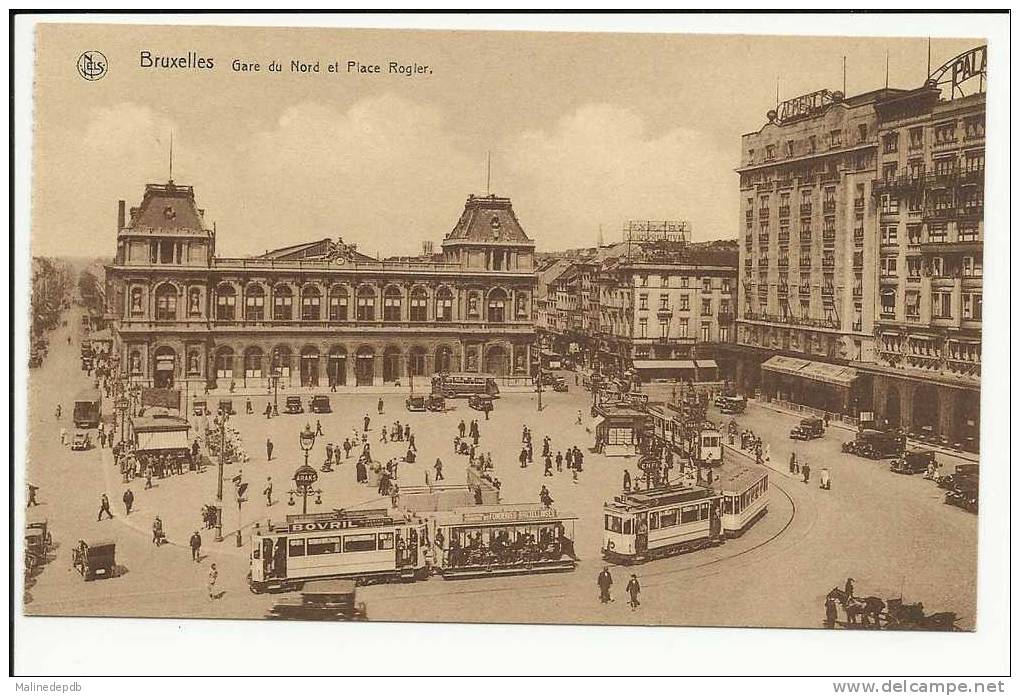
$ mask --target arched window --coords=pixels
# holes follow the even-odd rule
[[[273,291],[273,317],[274,321],[288,321],[292,319],[293,295],[291,288],[285,285],[277,285]]]
[[[188,316],[201,316],[202,312],[201,303],[201,289],[196,287],[190,289],[188,295]]]
[[[410,321],[422,322],[427,320],[427,306],[428,300],[426,291],[420,287],[416,287],[411,291],[410,306]]]
[[[263,354],[261,348],[255,347],[250,347],[245,350],[244,357],[244,375],[245,379],[252,378],[261,378],[263,375]]]
[[[401,321],[401,313],[402,295],[400,289],[394,286],[390,286],[385,289],[384,296],[384,308],[383,317],[385,321]]]
[[[247,288],[245,292],[245,300],[244,317],[246,321],[263,321],[265,318],[265,292],[261,285],[252,282]]]
[[[370,321],[374,320],[375,316],[374,310],[375,306],[375,292],[370,286],[361,286],[357,292],[357,313],[356,318],[360,321]]]
[[[233,375],[233,370],[234,354],[232,348],[225,346],[218,349],[215,355],[215,372],[216,378],[232,379]]]
[[[436,320],[447,322],[452,321],[453,294],[450,289],[444,286],[438,289],[436,295]]]
[[[155,318],[158,321],[166,321],[176,319],[177,307],[177,291],[175,287],[167,282],[157,287],[155,295],[156,299]]]
[[[318,321],[321,317],[320,311],[321,297],[321,292],[316,286],[307,286],[302,290],[301,299],[301,319],[304,321]]]
[[[292,352],[289,346],[283,345],[273,349],[271,360],[271,368],[278,376],[289,378],[291,374]]]
[[[224,284],[218,287],[216,293],[216,320],[235,320],[236,292],[232,286]]]
[[[131,314],[142,314],[144,310],[143,305],[143,290],[139,287],[132,287],[130,293],[130,305],[129,310]]]
[[[328,302],[328,319],[331,321],[346,321],[348,318],[348,293],[345,287],[338,285],[334,285],[330,290]]]
[[[487,310],[487,321],[491,323],[503,323],[506,319],[506,314],[505,307],[507,299],[505,291],[497,288],[489,294]]]

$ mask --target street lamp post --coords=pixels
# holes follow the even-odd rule
[[[543,409],[542,402],[542,391],[543,393],[542,384],[542,375],[540,370],[538,377],[536,385],[537,397],[537,409],[539,412]]]
[[[314,445],[316,437],[315,432],[311,429],[310,424],[306,424],[304,430],[299,433],[299,444],[304,453],[304,465],[298,468],[293,479],[297,490],[289,491],[290,497],[289,504],[294,505],[293,495],[301,495],[303,499],[302,514],[307,514],[307,500],[309,495],[314,493],[316,497],[316,504],[321,504],[321,490],[312,490],[312,486],[317,480],[318,476],[316,470],[307,464],[310,451]]]
[[[273,394],[274,398],[273,403],[273,413],[278,413],[278,386],[281,372],[279,365],[279,349],[274,349],[273,353],[271,373],[271,377],[273,385]]]
[[[218,468],[216,501],[220,503],[217,518],[215,541],[222,541],[222,521],[223,511],[222,507],[223,493],[223,485],[225,454],[225,428],[228,415],[225,410],[219,409],[217,418],[220,431],[219,444]]]

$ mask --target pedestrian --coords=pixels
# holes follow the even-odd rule
[[[318,418],[316,421],[316,427],[315,432],[316,436],[322,436],[324,433],[321,424],[321,422]]]
[[[626,492],[630,492],[632,484],[632,479],[629,470],[625,469],[623,475],[623,490]]]
[[[414,435],[409,433],[408,440],[409,446],[409,450],[417,451]],[[408,430],[411,428],[408,426]]]
[[[36,506],[40,505],[36,499],[36,494],[39,488],[28,482],[28,496],[27,507]]]
[[[202,540],[200,532],[196,530],[190,538],[189,543],[191,549],[193,561],[197,563],[200,562],[200,551]]]
[[[547,454],[545,457],[544,472],[543,476],[549,477],[553,477],[552,466],[552,461],[551,456]]]
[[[62,427],[60,430],[60,439],[61,445],[67,445],[67,429]]]
[[[434,465],[435,473],[435,480],[436,482],[444,480],[443,471],[443,465],[440,458],[437,458]]]
[[[134,495],[130,488],[125,490],[123,497],[123,501],[125,508],[126,512],[126,516],[130,514],[133,504],[134,500]]]
[[[199,442],[197,438],[192,442],[191,454],[193,462],[197,462],[200,449]]]
[[[613,601],[611,597],[610,590],[613,583],[613,580],[608,566],[604,566],[603,570],[599,574],[597,578],[597,586],[599,589],[599,598],[602,603],[608,603]]]
[[[578,410],[577,413],[576,425],[582,425],[582,414],[581,410]]]
[[[345,459],[350,457],[350,453],[353,446],[351,442],[347,437],[343,444],[343,448],[345,452]]]
[[[208,596],[210,600],[216,600],[216,586],[218,575],[216,564],[214,563],[211,565],[207,583]]]
[[[363,418],[363,429],[366,433],[369,429],[370,421],[370,417],[366,414]]]
[[[820,488],[824,490],[829,490],[831,487],[831,482],[830,473],[828,468],[822,468],[820,472]]]
[[[562,451],[558,451],[555,457],[556,467],[557,472],[562,472],[563,468],[563,456]]]
[[[325,447],[325,460],[326,464],[331,464],[333,459],[334,453],[334,445],[331,443],[327,443]]]
[[[802,466],[803,480],[804,483],[808,483],[810,476],[810,465],[806,463]]]
[[[632,609],[632,611],[637,609],[640,604],[639,598],[640,588],[640,584],[636,575],[637,574],[632,574],[630,579],[626,587],[626,590],[630,597],[629,603]]]
[[[397,508],[399,500],[399,488],[395,481],[390,487],[391,504],[393,508]]]
[[[274,446],[270,438],[267,437],[266,442],[267,461],[271,461],[273,452]]]
[[[107,514],[109,519],[112,519],[113,515],[110,509],[110,505],[108,497],[105,492],[101,497],[101,504],[97,518],[97,521],[101,521],[103,513]]]
[[[574,467],[577,472],[583,471],[583,454],[581,450],[575,446],[574,449]]]
[[[458,427],[458,433],[460,438],[464,438],[466,430],[466,426],[464,420],[460,420]]]
[[[263,492],[266,498],[267,506],[272,506],[273,502],[272,499],[273,485],[271,477],[267,477],[266,482],[266,486]]]
[[[165,539],[162,522],[158,514],[154,519],[152,527],[153,534],[152,543],[158,547],[164,543]]]
[[[791,452],[789,463],[789,471],[791,474],[795,473],[796,459],[796,452]]]
[[[253,411],[254,412],[252,403],[250,397],[246,397],[246,405],[245,403],[246,414],[253,414]]]
[[[844,591],[847,602],[854,597],[854,580],[852,577],[848,577],[845,583],[844,587]]]
[[[384,425],[381,429],[381,436],[380,441],[384,443],[388,443],[388,434],[387,427]]]
[[[549,508],[552,504],[554,502],[549,491],[544,484],[541,488],[539,496],[540,501],[544,507]]]
[[[827,597],[825,603],[825,618],[824,627],[831,629],[835,627],[837,618],[837,611],[836,602],[833,597]]]
[[[425,488],[431,488],[432,482],[431,475],[427,468],[424,470]]]
[[[384,402],[383,398],[379,397],[377,405],[377,409],[379,414],[383,414],[384,412]],[[366,428],[367,430],[367,425]]]
[[[62,409],[61,404],[58,403],[55,410],[55,415],[57,420],[61,419]]]
[[[519,456],[520,468],[527,468],[528,456],[527,449],[523,446]]]
[[[550,440],[549,436],[545,436],[543,439],[543,444],[542,457],[550,456],[549,455],[551,451]]]
[[[266,419],[270,419],[271,417],[272,409],[271,405],[267,402],[264,412]]]
[[[573,470],[574,466],[574,454],[572,448],[567,448],[565,457],[566,463],[566,468],[569,470]]]
[[[152,489],[152,468],[151,464],[146,464],[145,469],[145,474],[146,480],[145,489]]]
[[[411,437],[411,428],[409,424],[405,424],[403,431],[403,440],[409,441]]]

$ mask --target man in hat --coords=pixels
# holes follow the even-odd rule
[[[640,604],[639,597],[640,589],[640,584],[636,575],[637,574],[632,574],[628,583],[626,589],[630,597],[629,603],[632,609],[632,611],[637,609]]]
[[[613,602],[610,593],[610,589],[613,583],[612,577],[608,566],[604,566],[603,570],[599,574],[597,580],[597,585],[599,589],[600,597],[600,601],[603,603]]]

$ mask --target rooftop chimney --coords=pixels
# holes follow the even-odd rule
[[[118,231],[124,228],[125,224],[125,200],[118,200]]]

